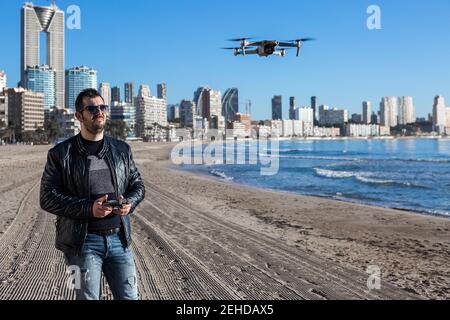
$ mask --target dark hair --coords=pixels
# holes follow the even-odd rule
[[[80,92],[80,93],[77,97],[75,104],[76,110],[78,112],[82,111],[83,107],[83,98],[88,97],[86,98],[90,98],[101,97],[104,102],[103,96],[102,98],[101,94],[95,89],[93,88],[89,88]]]

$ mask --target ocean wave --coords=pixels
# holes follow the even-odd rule
[[[403,161],[414,162],[421,162],[440,163],[450,163],[450,159],[429,158],[416,158],[418,159],[413,158],[405,159],[397,158],[393,158],[393,160]]]
[[[229,181],[233,180],[235,178],[227,176],[224,172],[216,170],[211,170],[210,173],[211,174],[215,176],[223,179]]]
[[[353,178],[360,182],[368,184],[387,185],[400,185],[398,186],[426,189],[428,189],[428,187],[422,185],[414,184],[409,182],[389,180],[383,179],[373,178],[373,173],[366,172],[358,173],[360,172],[338,171],[318,168],[314,168],[316,175],[327,178],[334,179],[344,179]]]
[[[318,156],[310,155],[312,156],[302,155],[293,155],[267,154],[261,153],[258,155],[265,157],[273,157],[289,159],[294,159],[317,160],[329,160],[336,161],[334,160],[351,161],[359,162],[364,161],[386,161],[413,162],[434,163],[450,163],[450,159],[432,158],[397,158],[399,157],[387,158],[354,157],[328,156]]]
[[[360,161],[363,159],[354,158],[342,157],[322,156],[295,156],[279,155],[269,154],[259,153],[260,158],[261,157],[271,157],[275,158],[292,159],[314,160],[318,160],[347,161]]]

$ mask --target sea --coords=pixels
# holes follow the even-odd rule
[[[418,212],[426,214],[450,217],[450,139],[402,138],[403,139],[293,140],[279,141],[276,145],[258,144],[257,155],[267,162],[267,157],[278,164],[276,173],[269,175],[261,174],[262,163],[249,164],[250,152],[254,153],[256,141],[227,142],[221,145],[225,159],[227,153],[245,152],[246,163],[237,164],[237,156],[231,161],[199,165],[183,164],[181,168],[213,176],[219,179],[250,186],[304,195],[316,196],[357,203]]]

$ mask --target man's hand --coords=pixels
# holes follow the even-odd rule
[[[96,200],[95,201],[92,208],[92,212],[94,217],[97,218],[103,218],[107,216],[112,213],[112,208],[109,206],[103,206],[103,203],[107,201],[108,197],[108,195],[106,195]]]
[[[131,204],[123,204],[121,209],[115,209],[113,212],[118,215],[123,216],[125,216],[129,214],[131,209]],[[120,199],[123,200],[124,200],[124,198],[121,194]]]

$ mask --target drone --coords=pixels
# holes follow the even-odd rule
[[[253,42],[249,41],[254,38],[238,38],[236,39],[228,39],[228,41],[236,42],[240,42],[240,47],[221,48],[227,50],[234,50],[234,55],[236,56],[241,55],[245,56],[246,55],[256,54],[262,57],[267,57],[273,55],[277,55],[283,57],[286,55],[286,50],[289,49],[296,48],[297,50],[296,56],[299,57],[303,41],[304,42],[315,40],[315,38],[304,38],[300,39],[279,41],[275,40],[265,40]]]

